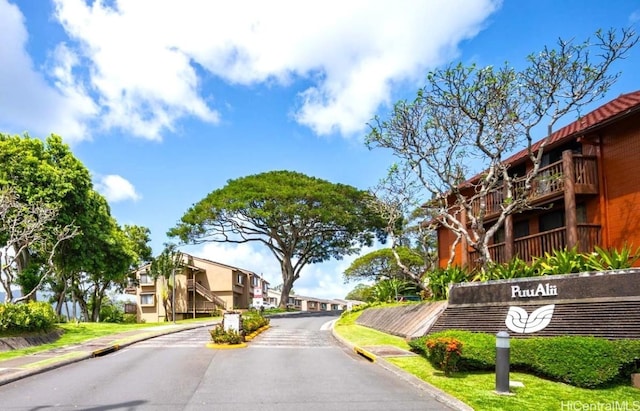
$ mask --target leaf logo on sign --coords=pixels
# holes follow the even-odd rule
[[[522,308],[514,306],[510,307],[505,320],[506,327],[510,330],[517,333],[533,333],[541,330],[548,326],[551,321],[555,306],[556,305],[552,304],[543,306],[533,311],[530,315]]]

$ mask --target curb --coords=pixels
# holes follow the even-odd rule
[[[232,344],[225,344],[207,343],[206,346],[207,348],[216,349],[222,349],[224,350],[229,349],[233,349],[246,348],[247,344],[243,342],[244,343]]]
[[[393,373],[400,378],[414,386],[424,391],[436,399],[437,401],[446,405],[457,411],[473,411],[472,407],[423,380],[407,372],[391,363],[344,339],[335,330],[334,323],[331,327],[332,334],[337,340],[354,351],[357,354],[366,358],[372,362],[379,365],[388,371]]]
[[[207,323],[191,326],[187,326],[175,329],[164,330],[157,333],[146,335],[143,337],[132,337],[131,341],[118,344],[107,345],[99,349],[83,353],[80,349],[80,354],[76,357],[68,358],[42,366],[28,369],[23,369],[9,375],[0,376],[0,386],[8,384],[24,378],[52,370],[81,361],[105,355],[129,346],[138,342],[161,336],[198,328],[211,326],[216,323]]]

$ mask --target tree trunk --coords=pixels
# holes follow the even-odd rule
[[[295,279],[295,273],[291,261],[290,257],[284,256],[281,262],[281,267],[283,283],[281,293],[281,297],[280,301],[279,308],[286,309],[288,301],[289,294],[293,286]]]

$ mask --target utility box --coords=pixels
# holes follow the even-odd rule
[[[223,316],[223,327],[226,332],[232,329],[238,333],[242,331],[242,317],[240,313],[236,312],[226,312]]]

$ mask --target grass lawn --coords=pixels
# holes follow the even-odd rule
[[[495,374],[491,372],[458,372],[450,377],[445,377],[443,373],[433,368],[427,360],[420,356],[410,357],[385,358],[386,360],[436,387],[461,400],[473,408],[479,410],[519,410],[640,410],[640,389],[633,388],[630,383],[598,389],[585,389],[551,381],[524,373],[510,372],[510,380],[524,383],[524,387],[511,389],[514,395],[505,396],[495,394]],[[399,348],[409,349],[404,339],[354,324],[361,311],[346,315],[336,322],[335,330],[342,337],[360,347],[376,345],[393,345]]]
[[[58,324],[57,327],[63,330],[64,334],[55,342],[22,349],[0,352],[0,361],[18,357],[70,345],[78,344],[92,339],[109,335],[140,329],[149,329],[150,332],[154,327],[169,325],[171,323],[152,323],[130,324],[104,323],[75,323],[71,322]],[[213,318],[202,318],[176,321],[179,324],[217,320]]]

